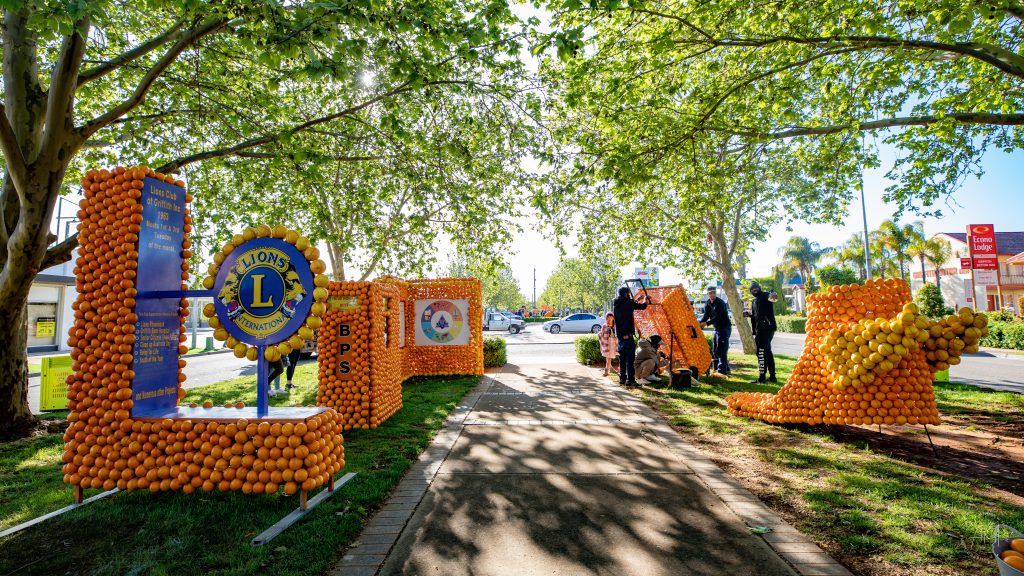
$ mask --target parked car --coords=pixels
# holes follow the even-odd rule
[[[586,332],[597,333],[600,331],[603,320],[598,315],[587,313],[572,314],[555,320],[545,322],[542,326],[543,330],[555,334],[562,332]]]
[[[518,333],[526,328],[526,322],[519,316],[506,314],[499,312],[489,312],[484,314],[483,319],[483,330],[507,330],[514,335]]]
[[[313,331],[313,338],[304,342],[302,347],[300,350],[300,358],[309,358],[316,354],[317,354],[317,339],[318,331]]]

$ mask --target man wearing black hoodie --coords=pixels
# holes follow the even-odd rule
[[[777,383],[774,358],[771,348],[771,342],[777,327],[774,312],[774,303],[777,299],[774,293],[770,295],[764,292],[756,281],[750,284],[750,291],[753,296],[751,311],[743,312],[745,316],[751,317],[752,329],[756,345],[759,367],[758,379],[751,382],[753,384],[765,382],[767,373],[767,382]]]
[[[635,379],[636,331],[633,313],[637,310],[645,310],[649,303],[634,301],[629,288],[624,286],[619,289],[618,296],[613,303],[613,309],[615,329],[618,342],[619,364],[619,384],[628,387],[634,387],[638,386]]]

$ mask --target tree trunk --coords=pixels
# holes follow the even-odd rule
[[[727,296],[728,304],[733,316],[733,322],[738,331],[743,348],[744,354],[756,354],[756,347],[752,332],[751,324],[743,315],[744,306],[740,293],[736,286],[735,273],[731,266],[727,266],[722,269],[723,275],[723,288]]]
[[[919,257],[921,266],[922,278],[922,288],[927,282],[927,278],[925,264],[925,259],[923,255]]]
[[[0,321],[4,327],[8,327],[8,337],[4,345],[0,347],[0,397],[5,401],[0,401],[0,439],[20,438],[28,435],[37,422],[30,409],[28,399],[28,365],[26,353],[27,343],[27,325],[26,320],[27,310],[24,301],[6,303],[0,311]]]

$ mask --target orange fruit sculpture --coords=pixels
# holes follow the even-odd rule
[[[730,413],[777,423],[838,424],[936,424],[940,423],[932,384],[935,372],[960,363],[961,354],[977,352],[979,340],[987,333],[987,316],[965,308],[936,322],[920,315],[916,305],[911,302],[909,287],[900,279],[871,280],[862,285],[840,285],[809,296],[805,346],[790,378],[777,394],[739,392],[726,398]]]
[[[688,298],[681,286],[647,288],[647,293],[650,298],[649,306],[644,311],[637,311],[634,315],[637,326],[642,336],[646,337],[657,333],[663,340],[661,351],[667,354],[671,352],[674,363],[685,368],[697,368],[695,376],[706,373],[709,369],[712,361],[710,350],[701,328]],[[670,341],[670,337],[674,337],[674,341]]]
[[[328,293],[322,325],[317,335],[319,384],[317,396],[317,405],[333,407],[342,417],[344,430],[377,428],[402,407],[402,383],[411,376],[423,375],[483,374],[481,285],[477,278],[423,280],[404,280],[393,277],[384,277],[372,282],[330,282],[326,288]],[[465,300],[467,316],[461,329],[469,331],[466,345],[416,345],[415,301],[436,299]]]
[[[68,428],[64,435],[63,482],[81,488],[192,492],[217,490],[268,493],[310,490],[325,483],[345,465],[341,419],[333,409],[298,421],[248,419],[236,416],[213,418],[140,418],[132,417],[136,315],[138,244],[143,208],[139,200],[147,177],[182,186],[182,182],[143,167],[110,170],[90,170],[82,181],[84,196],[79,213],[79,249],[75,272],[78,296],[74,304],[75,322],[69,333],[73,372],[68,378]],[[189,271],[191,217],[185,212],[183,245],[182,290]],[[187,299],[180,300],[179,354],[186,354],[184,320],[189,312]],[[185,359],[178,358],[178,398],[183,397]],[[227,403],[228,408],[244,409],[244,403]],[[208,400],[199,411],[216,410]]]

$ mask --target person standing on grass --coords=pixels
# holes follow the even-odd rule
[[[637,387],[638,385],[635,379],[635,359],[637,343],[635,337],[636,329],[634,319],[634,311],[647,309],[648,303],[644,301],[634,301],[629,287],[623,286],[618,290],[618,296],[613,303],[614,324],[617,341],[617,348],[619,359],[619,384],[628,387]],[[638,298],[644,300],[642,293]]]
[[[293,377],[301,355],[301,349],[293,349],[287,357],[286,381],[287,379],[286,390],[290,390],[294,388],[293,381]]]
[[[598,336],[602,356],[606,359],[606,364],[603,374],[605,377],[610,373],[612,362],[616,355],[616,351],[614,325],[614,313],[608,312],[605,317],[606,323],[602,326]]]
[[[764,292],[758,282],[752,282],[750,288],[753,299],[751,311],[744,311],[744,316],[750,317],[757,351],[759,371],[758,378],[750,382],[753,384],[769,382],[777,383],[775,364],[771,344],[775,332],[777,328],[774,310],[774,303],[777,299],[774,293],[770,295]]]
[[[732,371],[728,361],[729,340],[731,336],[732,326],[727,307],[724,301],[716,297],[717,293],[715,286],[709,286],[707,290],[707,302],[705,306],[703,315],[699,322],[702,329],[710,324],[714,329],[713,348],[712,352],[713,362],[713,370],[727,377]]]

